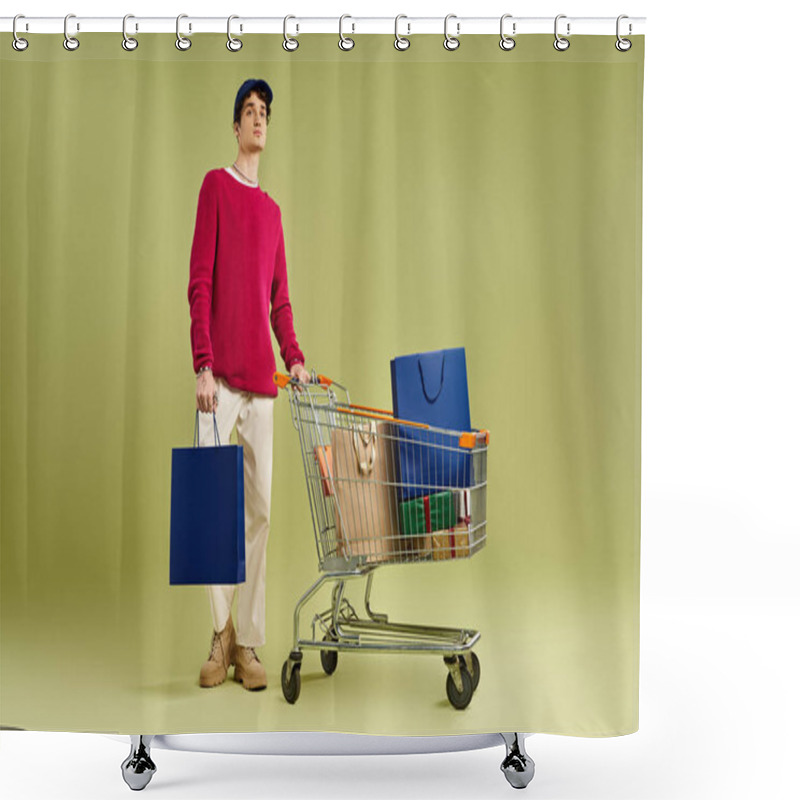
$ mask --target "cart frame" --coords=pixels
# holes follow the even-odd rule
[[[441,655],[448,669],[446,691],[451,704],[458,709],[467,708],[480,679],[480,663],[473,649],[480,638],[480,632],[474,629],[391,622],[387,614],[374,611],[370,604],[374,574],[379,566],[408,563],[437,563],[433,555],[413,549],[401,552],[376,550],[374,554],[356,554],[344,524],[337,485],[340,479],[321,475],[313,453],[331,442],[331,429],[357,428],[361,421],[380,419],[395,426],[423,428],[433,437],[442,437],[427,447],[436,453],[469,451],[476,460],[467,490],[480,501],[475,504],[476,515],[468,518],[469,547],[462,550],[456,558],[470,557],[486,545],[485,497],[486,487],[486,459],[489,437],[488,431],[453,431],[396,419],[389,412],[369,407],[352,405],[347,387],[312,372],[309,384],[276,373],[275,382],[288,392],[293,424],[299,434],[309,503],[313,522],[321,576],[305,591],[295,606],[293,626],[293,647],[282,669],[282,688],[287,702],[296,703],[300,692],[300,671],[304,650],[319,650],[324,672],[330,675],[336,670],[339,652],[358,652]],[[312,616],[310,638],[300,638],[301,611],[327,584],[332,584],[330,607]],[[365,616],[360,616],[345,594],[345,585],[357,578],[366,578],[364,597]],[[379,484],[392,493],[407,485],[396,477]],[[347,398],[346,403],[340,401],[333,387],[339,388]],[[386,541],[385,531],[376,531],[375,535]],[[322,493],[323,483],[328,480],[328,492]],[[387,433],[386,440],[395,439],[397,435]],[[332,525],[330,509],[337,515]],[[449,487],[435,486],[437,490]]]

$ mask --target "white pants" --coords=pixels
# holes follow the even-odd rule
[[[269,533],[272,466],[273,456],[273,414],[275,398],[249,393],[232,387],[223,379],[215,377],[218,395],[216,418],[221,445],[229,444],[234,424],[243,450],[245,501],[245,536],[246,582],[242,584],[207,586],[215,632],[222,631],[230,614],[237,585],[239,590],[236,643],[242,646],[259,647],[265,644],[265,631],[266,547]],[[213,414],[200,412],[199,439],[200,446],[214,446]]]

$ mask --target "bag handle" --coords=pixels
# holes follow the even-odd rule
[[[435,395],[431,396],[426,385],[425,374],[422,362],[424,357],[418,357],[417,361],[419,370],[423,392],[429,403],[433,404],[437,400],[441,393],[444,386],[444,376],[445,354],[443,351],[441,354],[441,366],[438,390],[436,391]],[[425,356],[426,360],[432,360],[433,356]]]
[[[362,474],[367,474],[371,473],[374,467],[377,445],[377,427],[375,422],[371,420],[366,431],[356,428],[353,429],[353,443],[360,470]],[[365,450],[365,454],[366,460],[362,459],[359,444],[359,439],[363,443]]]
[[[193,443],[193,447],[199,447],[199,409],[197,409],[196,414],[194,434]],[[221,446],[221,443],[218,430],[215,412],[212,412],[213,416],[213,423],[215,438],[215,442],[216,446]]]

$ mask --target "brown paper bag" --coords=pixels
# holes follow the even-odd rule
[[[332,431],[331,440],[332,482],[335,490],[336,526],[338,543],[337,555],[347,556],[345,542],[349,543],[349,556],[366,556],[369,562],[392,560],[399,549],[400,542],[396,487],[387,484],[394,481],[394,464],[390,423],[355,423],[352,429],[337,428]]]

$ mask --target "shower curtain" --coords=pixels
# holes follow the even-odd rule
[[[408,51],[395,50],[393,36],[355,36],[356,47],[343,53],[336,34],[302,34],[297,52],[284,51],[280,35],[250,35],[239,53],[226,50],[224,34],[196,34],[184,53],[171,34],[144,34],[136,51],[123,50],[118,34],[87,34],[71,53],[58,35],[33,36],[26,52],[15,52],[8,33],[0,40],[2,272],[0,724],[27,729],[135,733],[322,731],[401,735],[433,735],[515,730],[598,737],[632,733],[638,725],[640,481],[642,109],[644,37],[634,35],[629,52],[617,51],[614,36],[578,36],[560,53],[549,35],[524,36],[506,53],[493,35],[464,37],[457,51],[443,49],[441,36],[413,35]],[[235,92],[247,78],[265,78],[275,94],[258,179],[281,210],[294,327],[308,367],[347,386],[354,404],[392,408],[391,358],[462,346],[466,352],[472,425],[489,431],[486,546],[470,558],[387,565],[376,570],[371,604],[397,620],[479,629],[480,684],[466,710],[448,704],[441,656],[341,653],[335,676],[326,676],[312,651],[304,659],[302,696],[290,705],[281,693],[281,668],[291,648],[294,605],[319,572],[301,452],[284,392],[275,402],[271,526],[267,548],[266,644],[256,650],[268,674],[267,692],[247,692],[231,678],[209,690],[197,685],[213,629],[205,588],[169,583],[171,452],[192,445],[196,405],[187,288],[199,193],[207,172],[230,166],[238,153],[231,122]]]

